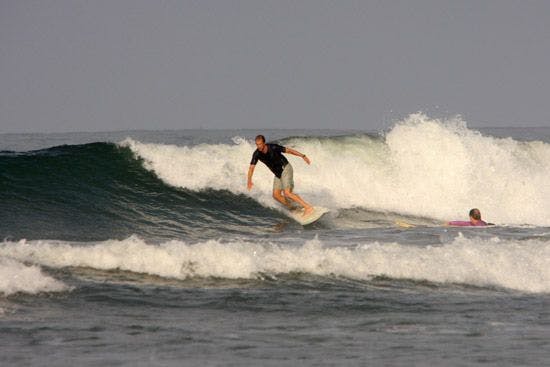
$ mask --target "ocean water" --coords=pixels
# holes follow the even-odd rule
[[[433,365],[542,366],[550,359],[550,128],[473,129],[459,119],[437,120],[417,113],[384,132],[295,130],[232,130],[131,131],[110,133],[2,134],[0,142],[0,366],[234,366]],[[257,133],[307,154],[313,162],[309,166],[295,156],[288,156],[295,173],[296,192],[312,203],[329,208],[330,212],[315,224],[303,227],[289,218],[271,197],[272,175],[260,162],[255,170],[253,191],[246,190],[246,175]],[[470,207],[479,207],[485,220],[496,225],[483,228],[455,228],[442,225],[448,220],[465,220]]]

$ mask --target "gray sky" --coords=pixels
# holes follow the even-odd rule
[[[326,128],[372,130],[386,128],[396,120],[419,110],[437,118],[459,114],[472,126],[550,126],[550,1],[462,1],[448,0],[418,1],[282,1],[254,1],[46,0],[0,0],[0,132],[48,132],[141,129],[222,128]]]

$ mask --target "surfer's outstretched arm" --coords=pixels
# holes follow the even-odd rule
[[[286,147],[285,149],[285,153],[289,153],[290,154],[295,155],[302,158],[308,164],[310,164],[311,163],[309,159],[306,155],[299,152],[298,151],[291,148]]]
[[[252,177],[254,172],[255,166],[256,165],[250,165],[249,168],[248,172],[247,185],[248,190],[251,190],[253,186]]]

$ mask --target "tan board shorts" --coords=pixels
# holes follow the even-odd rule
[[[280,178],[276,177],[277,176],[274,177],[273,186],[273,190],[279,190],[277,191],[285,190],[288,188],[292,191],[294,187],[293,174],[293,169],[291,165],[287,164],[284,168]]]

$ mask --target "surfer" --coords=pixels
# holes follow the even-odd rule
[[[275,175],[273,183],[273,198],[290,210],[293,209],[289,200],[297,203],[304,208],[304,212],[303,217],[307,216],[313,212],[313,207],[299,196],[293,192],[294,185],[293,178],[293,168],[282,153],[287,153],[301,157],[307,164],[311,164],[309,158],[305,155],[293,149],[276,144],[270,143],[266,143],[264,135],[258,135],[255,139],[255,143],[257,148],[253,153],[248,172],[247,189],[251,190],[253,185],[252,178],[258,160],[262,161]]]
[[[476,208],[474,208],[470,210],[469,215],[469,221],[451,221],[447,223],[447,225],[454,226],[485,226],[489,225],[489,224],[482,220],[480,210]]]

